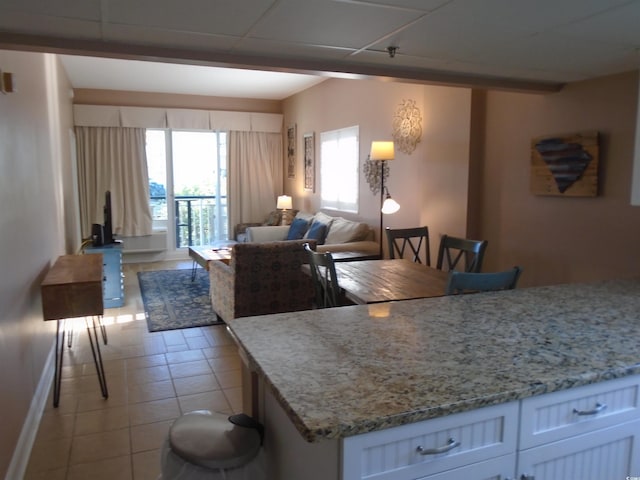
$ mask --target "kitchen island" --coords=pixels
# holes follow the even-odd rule
[[[563,285],[272,315],[231,320],[229,327],[250,369],[256,372],[261,386],[260,411],[267,428],[265,448],[272,479],[430,478],[459,478],[467,467],[481,478],[512,477],[539,471],[539,456],[558,454],[572,465],[581,462],[576,455],[597,455],[609,472],[640,476],[639,451],[640,413],[640,280],[622,280],[596,283]],[[622,461],[607,457],[607,449],[621,452]],[[588,446],[593,454],[578,451],[575,446]],[[559,404],[569,408],[569,414],[558,411]],[[611,437],[610,443],[599,445],[597,441]],[[537,475],[536,480],[559,477]],[[455,433],[461,438],[447,438]]]

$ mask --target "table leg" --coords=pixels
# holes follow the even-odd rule
[[[192,263],[191,278],[192,283],[195,279],[196,274],[197,270],[198,264],[194,259]]]
[[[59,404],[61,384],[61,379],[65,338],[66,329],[65,320],[57,320],[56,333],[55,369],[54,374],[54,389],[53,404],[54,408],[57,408]],[[60,341],[60,325],[62,321],[62,338]]]
[[[91,317],[91,324],[90,326],[88,317],[85,317],[85,321],[87,329],[87,332],[93,356],[99,383],[103,397],[108,399],[108,392],[104,370],[104,368],[100,350],[98,335],[96,330],[95,317]],[[91,330],[93,330],[93,336],[92,338]],[[94,344],[94,338],[95,340],[95,347]]]
[[[100,316],[99,324],[103,339],[104,345],[107,345],[108,340],[107,337],[106,327],[103,322],[103,318],[101,317]]]

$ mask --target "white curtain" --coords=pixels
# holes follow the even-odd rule
[[[275,209],[277,196],[282,192],[283,182],[283,142],[281,133],[249,132],[230,131],[228,138],[228,151],[229,159],[228,172],[229,178],[228,199],[229,231],[232,232],[235,225],[239,223],[261,221],[267,216],[269,212]]]
[[[97,127],[75,127],[77,150],[82,238],[88,238],[91,234],[91,225],[95,223],[102,224],[104,220],[103,208],[106,190],[111,191],[113,233],[122,236],[137,236],[150,235],[152,231],[152,220],[149,199],[149,187],[145,145],[145,128]]]

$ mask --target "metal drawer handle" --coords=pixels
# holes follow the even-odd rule
[[[576,415],[583,416],[589,416],[598,414],[605,410],[608,406],[606,404],[596,403],[595,408],[591,410],[584,411],[578,410],[574,408],[572,412]]]
[[[416,447],[416,451],[422,455],[432,455],[444,453],[448,452],[453,449],[460,446],[462,444],[452,438],[450,438],[447,443],[447,444],[443,446],[430,449],[425,449],[421,446]]]

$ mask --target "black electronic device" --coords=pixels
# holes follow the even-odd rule
[[[103,246],[104,242],[104,232],[103,225],[99,224],[92,224],[91,237],[93,247],[98,247]]]
[[[103,241],[104,245],[109,245],[115,242],[113,234],[112,214],[111,205],[111,195],[110,191],[106,191],[105,197],[104,212],[103,237]]]

